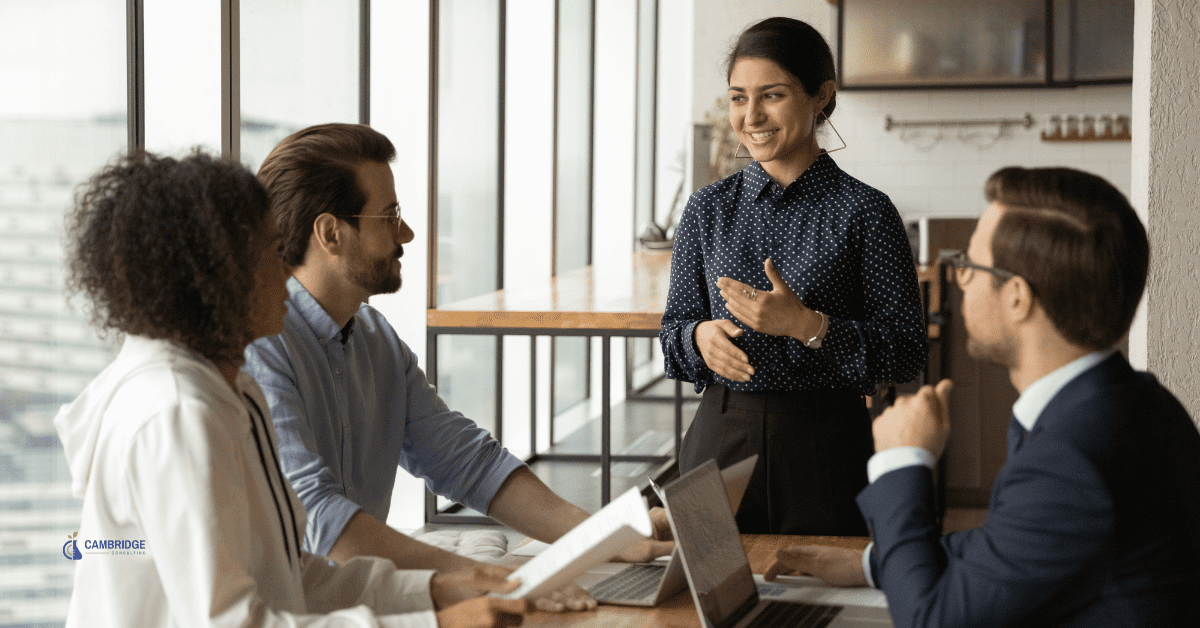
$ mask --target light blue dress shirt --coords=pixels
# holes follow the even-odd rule
[[[282,468],[308,512],[304,549],[316,554],[327,555],[352,515],[359,510],[386,521],[398,465],[425,481],[431,491],[484,513],[507,475],[523,464],[470,419],[448,408],[428,382],[414,354],[377,310],[364,303],[355,315],[351,333],[343,345],[341,329],[294,276],[288,280],[288,310],[282,334],[258,339],[245,350],[245,370],[256,379],[267,399],[278,436]]]

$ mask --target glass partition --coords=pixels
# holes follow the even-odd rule
[[[500,3],[486,0],[438,0],[437,108],[436,144],[437,148],[437,269],[436,286],[438,304],[444,304],[498,290],[497,253],[501,189],[499,185],[499,100],[500,76],[499,43]]]
[[[359,0],[240,0],[240,42],[241,160],[255,171],[272,148],[288,134],[310,125],[328,122],[359,122]]]
[[[144,72],[145,148],[153,152],[180,155],[197,146],[212,154],[220,154],[222,148],[221,51],[221,0],[193,0],[189,2],[144,2]]]
[[[71,496],[69,471],[52,421],[60,405],[72,399],[115,355],[91,330],[79,303],[70,308],[64,296],[62,225],[76,188],[127,146],[125,0],[8,0],[0,4],[0,156],[0,223],[5,231],[0,243],[0,574],[0,625],[63,626],[73,583],[73,562],[63,557],[62,546],[80,524],[80,502]]]
[[[437,303],[446,304],[499,289],[499,252],[502,190],[500,183],[501,82],[500,67],[501,3],[493,0],[438,0],[437,5],[436,160],[436,271],[435,284]],[[494,429],[496,409],[495,371],[498,367],[496,338],[491,336],[443,335],[438,339],[438,392],[451,407],[490,430]],[[438,511],[450,504],[438,497]]]
[[[558,0],[556,106],[555,256],[554,273],[559,275],[591,265],[593,115],[593,96],[594,2],[590,0]],[[553,343],[553,410],[556,416],[589,398],[589,379],[590,344],[586,338],[554,338]],[[556,430],[556,436],[563,437],[562,430]]]

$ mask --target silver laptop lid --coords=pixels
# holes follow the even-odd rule
[[[758,454],[754,454],[749,457],[731,465],[721,470],[721,474],[731,510],[736,515],[753,473],[758,459]]]
[[[732,625],[758,602],[757,590],[718,467],[710,460],[662,489],[662,494],[676,542],[698,611],[707,625],[719,628]]]

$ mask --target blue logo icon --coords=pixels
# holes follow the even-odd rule
[[[68,536],[70,540],[64,544],[62,551],[64,557],[70,560],[81,560],[83,557],[78,549],[76,540],[74,540],[78,533],[78,531]]]

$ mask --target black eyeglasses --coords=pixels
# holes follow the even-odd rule
[[[987,272],[1005,281],[1015,278],[1016,274],[1003,269],[978,264],[970,260],[965,251],[959,251],[941,256],[942,260],[948,262],[955,268],[956,278],[960,285],[968,283],[973,277],[975,270]]]

